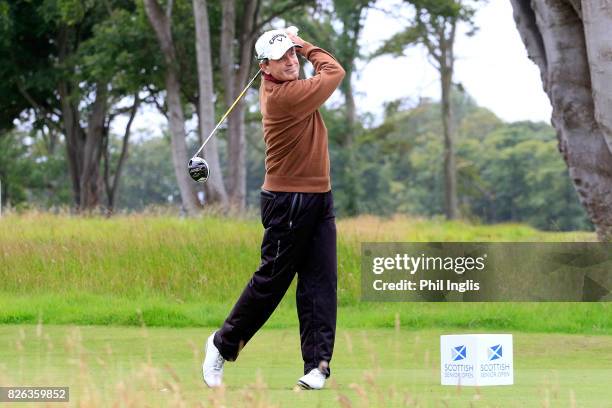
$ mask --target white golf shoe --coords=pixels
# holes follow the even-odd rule
[[[307,374],[303,376],[298,380],[297,385],[301,388],[307,390],[318,390],[323,388],[325,383],[326,377],[318,368],[314,368]]]
[[[213,340],[215,332],[207,340],[206,344],[205,357],[202,367],[203,377],[205,383],[211,388],[218,387],[222,384],[224,360],[216,346],[214,344]]]

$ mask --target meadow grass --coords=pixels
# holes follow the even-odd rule
[[[518,330],[528,332],[612,334],[612,310],[608,303],[406,303],[384,303],[363,302],[339,307],[338,326],[348,328],[377,328],[394,327],[397,321],[404,327],[415,329],[434,328]],[[152,327],[193,327],[220,326],[233,305],[233,299],[225,302],[185,301],[177,302],[171,299],[147,297],[137,298],[120,297],[111,295],[74,294],[15,295],[3,293],[0,297],[0,324],[37,323],[100,325],[136,326],[143,323]],[[297,326],[297,317],[293,295],[288,294],[266,324],[266,328],[288,328]],[[239,291],[233,291],[227,297],[237,298]]]
[[[439,335],[449,333],[444,330],[404,330],[401,325],[385,329],[339,329],[332,366],[332,376],[324,390],[311,392],[293,390],[295,382],[302,374],[298,329],[261,330],[244,349],[236,363],[226,363],[224,389],[208,390],[201,381],[202,344],[213,328],[150,328],[145,326],[129,328],[80,326],[28,325],[0,325],[0,385],[49,385],[70,387],[71,406],[89,407],[122,406],[180,407],[185,406],[240,407],[431,407],[607,407],[612,399],[612,353],[612,336],[514,333],[514,385],[493,387],[460,387],[440,385]]]
[[[99,217],[74,217],[41,213],[0,217],[0,323],[34,323],[139,325],[184,327],[195,326],[215,326],[221,323],[251,275],[258,266],[262,227],[256,218],[229,218],[213,216],[192,219],[164,216],[142,215],[119,216],[108,219]],[[512,329],[527,331],[608,334],[612,331],[612,313],[608,304],[548,303],[480,303],[476,304],[392,303],[360,302],[360,242],[427,241],[503,241],[510,242],[593,241],[594,234],[585,232],[557,233],[542,232],[521,224],[478,225],[457,221],[415,219],[397,216],[385,219],[370,216],[338,221],[338,276],[339,324],[345,327],[393,327],[397,318],[406,327],[420,328],[437,327]],[[294,284],[267,326],[276,328],[292,327],[296,324]]]
[[[295,283],[265,326],[244,349],[238,361],[227,365],[224,389],[206,390],[201,380],[202,345],[208,335],[220,325],[259,262],[259,248],[263,227],[253,218],[232,219],[216,216],[194,219],[146,215],[118,216],[110,219],[30,214],[0,218],[0,385],[50,385],[71,387],[71,406],[92,407],[110,406],[315,407],[418,407],[459,406],[482,407],[600,407],[612,399],[612,335],[612,311],[607,303],[377,303],[360,301],[360,242],[411,241],[595,241],[593,233],[544,233],[516,223],[491,226],[400,217],[388,218],[363,217],[338,221],[339,301],[337,340],[332,365],[333,375],[323,391],[313,393],[292,390],[302,370],[295,304]],[[515,385],[510,387],[446,387],[439,385],[439,334],[480,332],[513,332],[515,356]]]

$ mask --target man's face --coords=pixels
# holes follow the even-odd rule
[[[280,60],[268,60],[267,64],[261,62],[260,66],[264,72],[271,75],[276,79],[280,81],[288,81],[297,80],[299,76],[299,61],[294,47],[291,47],[283,56]]]

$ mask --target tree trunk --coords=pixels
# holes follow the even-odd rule
[[[103,149],[104,155],[104,179],[107,196],[107,201],[108,205],[106,214],[111,215],[114,211],[116,203],[116,196],[118,189],[119,182],[124,163],[127,158],[131,128],[140,103],[138,92],[136,92],[134,96],[134,101],[130,111],[130,115],[124,134],[120,154],[113,178],[112,183],[110,177],[110,159],[108,145],[108,134],[105,140],[105,145]]]
[[[450,32],[447,39],[444,27],[440,32],[439,44],[440,48],[440,68],[441,84],[442,116],[444,139],[444,173],[445,195],[445,214],[447,219],[452,220],[458,218],[457,183],[457,177],[455,151],[455,130],[451,97],[452,83],[454,64],[454,55],[453,50],[456,21],[453,20],[450,24]]]
[[[169,13],[165,14],[156,0],[144,0],[146,13],[159,41],[161,50],[165,60],[166,68],[165,76],[166,98],[171,137],[173,163],[183,205],[188,214],[195,214],[199,207],[193,183],[189,176],[186,168],[188,161],[187,150],[185,138],[184,117],[180,96],[180,83],[178,79],[179,74],[176,65],[177,58],[171,32]]]
[[[198,116],[199,122],[200,140],[203,141],[211,132],[215,124],[214,96],[212,74],[212,69],[209,25],[206,0],[193,0],[194,15],[196,31],[196,50],[198,66],[199,102]],[[209,179],[205,185],[207,196],[210,202],[218,202],[225,208],[229,202],[223,181],[216,138],[214,136],[208,142],[204,149],[204,156],[209,164],[210,172]]]
[[[456,219],[458,215],[457,202],[457,190],[456,173],[454,131],[453,114],[450,97],[452,82],[452,71],[447,67],[442,69],[441,77],[442,99],[442,116],[444,139],[444,174],[445,196],[445,214],[447,219],[451,220]]]
[[[74,202],[78,211],[90,211],[99,205],[102,188],[102,179],[99,172],[104,138],[107,131],[105,124],[108,109],[107,102],[107,84],[97,84],[96,99],[92,106],[92,111],[88,119],[87,131],[84,131],[80,124],[78,108],[73,104],[68,84],[64,81],[60,81],[58,88],[62,110],[63,121],[66,138],[66,150],[70,176],[72,181]]]
[[[101,195],[103,191],[103,180],[99,171],[104,140],[107,131],[106,122],[108,110],[108,84],[104,82],[96,83],[95,98],[94,103],[87,107],[90,112],[87,122],[86,130],[82,128],[79,107],[80,100],[75,98],[69,80],[61,78],[58,83],[58,92],[62,114],[62,120],[66,141],[66,149],[69,171],[72,183],[74,202],[78,212],[91,211],[99,205]],[[59,28],[57,40],[58,48],[58,63],[63,66],[67,65],[74,47],[70,40],[74,34],[73,28],[64,25]]]
[[[74,108],[70,101],[70,93],[68,84],[63,80],[59,80],[58,89],[62,111],[62,120],[65,134],[66,144],[66,155],[70,177],[72,184],[73,199],[76,208],[80,209],[81,190],[80,176],[82,166],[80,153],[82,150],[81,145],[84,138],[82,129],[79,123],[79,115],[78,110]]]
[[[246,145],[244,120],[245,116],[245,106],[243,98],[235,107],[232,113],[228,118],[228,151],[229,155],[228,162],[229,167],[228,178],[230,205],[240,211],[244,210],[246,203]],[[244,12],[240,26],[242,30],[239,41],[240,51],[238,69],[232,70],[232,75],[227,77],[224,82],[231,86],[232,92],[227,94],[231,95],[231,101],[226,96],[226,103],[229,107],[242,90],[249,80],[249,75],[252,64],[255,38],[254,28],[257,15],[257,0],[248,0]],[[229,21],[231,7],[229,3],[233,0],[227,0],[224,4],[228,3],[227,23],[225,12],[223,22],[227,24],[236,24],[234,20]],[[221,32],[225,33],[230,28],[226,25]],[[235,64],[231,63],[230,68]]]
[[[78,107],[75,107],[70,97],[71,93],[70,84],[64,79],[60,79],[58,83],[58,91],[62,113],[62,121],[64,129],[66,141],[66,154],[72,187],[74,203],[78,211],[80,207],[81,194],[80,191],[81,187],[80,178],[82,163],[81,151],[84,138],[83,131],[80,125],[80,117]],[[58,43],[58,58],[60,64],[65,64],[69,53],[69,40],[71,33],[71,29],[63,25],[59,30],[57,41]]]
[[[609,29],[612,25],[612,6],[605,0],[582,1],[582,10],[578,1],[552,0],[512,0],[516,25],[530,57],[539,67],[544,88],[553,106],[552,123],[556,130],[559,143],[558,147],[568,167],[570,176],[581,202],[595,226],[599,240],[612,241],[612,103],[610,78],[612,74],[612,48],[609,41]]]
[[[359,213],[358,204],[357,177],[356,178],[355,169],[351,167],[355,161],[354,142],[355,125],[357,121],[356,107],[352,83],[352,70],[354,63],[354,59],[343,64],[346,68],[346,74],[342,84],[341,89],[345,97],[345,106],[346,132],[342,141],[343,148],[343,152],[345,156],[343,173],[344,189],[346,200],[346,216],[355,216]]]
[[[232,104],[234,95],[234,45],[233,45],[235,34],[235,5],[234,0],[223,0],[222,7],[222,16],[221,33],[220,50],[219,50],[222,79],[224,90],[224,103],[228,107]]]
[[[102,189],[102,181],[99,170],[102,154],[102,148],[106,131],[105,122],[107,114],[108,104],[107,84],[97,84],[96,99],[92,106],[92,111],[89,117],[86,132],[81,126],[79,112],[72,99],[68,82],[61,80],[58,85],[58,92],[62,109],[63,122],[66,139],[66,148],[69,171],[72,183],[74,200],[77,211],[90,211],[99,205]]]
[[[229,154],[228,161],[229,171],[228,173],[231,187],[230,192],[230,201],[232,208],[238,211],[243,211],[246,204],[246,143],[244,129],[245,108],[243,103],[239,102],[234,109],[228,125],[229,136],[228,145]]]
[[[221,74],[224,92],[224,104],[227,109],[232,105],[235,94],[235,65],[234,48],[236,17],[235,4],[235,0],[223,0],[222,7],[221,37],[219,54],[220,56]],[[228,161],[227,185],[228,197],[229,203],[234,207],[233,194],[235,187],[235,179],[232,172],[232,163],[231,158]],[[230,144],[231,134],[234,133],[232,126],[235,122],[232,115],[236,114],[235,111],[227,118],[227,132],[228,150],[230,149]]]
[[[91,210],[99,204],[100,196],[102,189],[101,178],[99,172],[99,168],[102,155],[102,148],[105,135],[108,130],[105,125],[108,106],[108,84],[99,82],[96,86],[96,97],[92,107],[92,111],[88,119],[88,123],[85,141],[82,154],[83,160],[83,165],[80,177],[80,210]]]

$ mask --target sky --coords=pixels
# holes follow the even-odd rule
[[[474,19],[479,31],[472,38],[465,35],[465,27],[459,31],[456,43],[456,57],[454,81],[460,83],[479,105],[488,108],[503,120],[508,122],[526,120],[550,122],[551,108],[549,100],[543,91],[538,68],[528,57],[513,20],[511,3],[506,0],[490,0],[479,8]],[[403,98],[415,101],[422,97],[440,98],[439,77],[436,70],[428,61],[425,49],[421,47],[413,47],[407,51],[404,57],[383,56],[369,61],[359,61],[354,80],[356,93],[355,97],[359,114],[369,112],[375,116],[374,124],[380,123],[385,102]],[[402,15],[407,15],[408,9],[402,6],[402,0],[379,0],[375,8],[368,10],[360,42],[363,52],[367,54],[377,49],[384,41],[403,28]],[[167,120],[152,107],[143,107],[135,119],[133,129],[142,135],[160,135],[162,130],[167,127]],[[113,131],[121,135],[128,118],[124,117],[114,120]],[[188,131],[194,129],[196,123],[186,123]]]
[[[506,0],[490,0],[478,9],[475,20],[478,31],[473,37],[465,36],[465,26],[456,40],[456,58],[454,82],[459,82],[480,106],[488,108],[505,121],[535,120],[550,122],[551,106],[543,90],[538,68],[528,57],[513,20],[511,3]],[[361,112],[368,111],[375,113],[381,111],[384,102],[407,96],[415,101],[422,97],[440,98],[439,74],[427,59],[427,53],[423,47],[414,47],[407,52],[405,57],[399,58],[388,56],[380,57],[362,65],[360,74],[356,82]],[[364,50],[372,52],[378,48],[384,40],[402,29],[402,22],[377,9],[371,9],[368,13],[361,41]],[[403,14],[400,7],[394,6],[402,1],[388,0],[379,2],[384,9],[394,9],[394,14]]]

